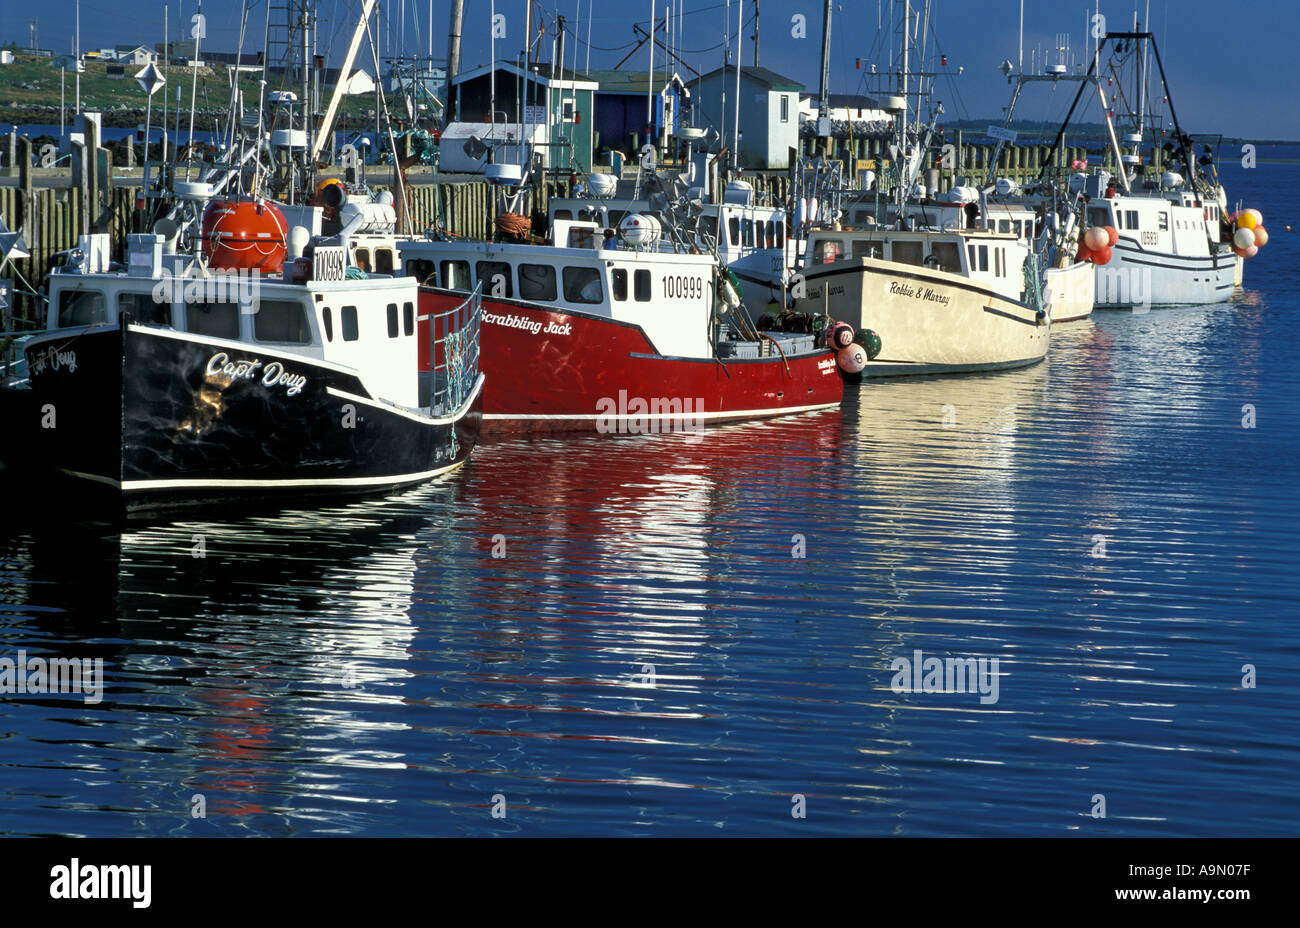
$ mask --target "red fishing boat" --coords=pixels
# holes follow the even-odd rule
[[[499,430],[651,433],[690,430],[721,421],[766,417],[838,406],[844,392],[835,357],[813,334],[753,331],[736,311],[739,302],[734,284],[711,256],[652,247],[654,235],[638,232],[635,215],[624,221],[621,248],[592,247],[583,240],[601,241],[589,232],[565,246],[422,239],[397,242],[405,273],[421,280],[420,314],[431,317],[465,300],[465,294],[480,286],[483,294],[481,365],[490,386],[484,394],[484,427]]]

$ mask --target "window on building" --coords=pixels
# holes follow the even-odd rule
[[[643,269],[635,270],[634,279],[635,299],[639,302],[645,302],[650,301],[652,297],[650,271]]]
[[[240,334],[238,305],[233,303],[194,303],[186,305],[186,329],[190,333],[228,339],[238,339]]]
[[[356,306],[344,306],[341,310],[341,332],[343,340],[348,341],[357,341],[359,337],[358,318]]]
[[[301,344],[308,344],[312,341],[310,327],[302,305],[296,301],[288,300],[270,300],[264,299],[259,302],[257,310],[253,317],[254,323],[254,335],[257,341]]]
[[[445,260],[440,263],[440,277],[443,288],[457,290],[471,290],[469,262],[461,260],[451,261]]]
[[[627,301],[627,271],[624,269],[616,269],[612,271],[612,283],[613,299],[616,301]]]
[[[552,265],[520,264],[519,269],[520,299],[551,302],[557,300],[556,274],[555,269]]]
[[[564,294],[566,302],[574,303],[595,304],[603,302],[603,289],[601,283],[601,275],[599,269],[588,267],[566,267],[563,271]]]
[[[475,266],[475,271],[478,281],[482,284],[484,296],[513,298],[513,290],[511,268],[508,262],[486,261],[478,261]]]
[[[61,290],[59,297],[59,327],[78,326],[106,322],[106,303],[104,294],[99,290]]]
[[[786,124],[789,120],[789,96],[784,94],[780,98],[780,121]]]

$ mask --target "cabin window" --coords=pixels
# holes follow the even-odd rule
[[[844,244],[842,240],[836,239],[826,239],[821,242],[817,251],[818,263],[828,264],[839,260],[843,257],[844,251]]]
[[[775,248],[784,248],[784,223],[781,219],[775,222]]]
[[[566,267],[563,271],[564,294],[566,302],[593,304],[602,303],[604,298],[599,269],[587,267]]]
[[[639,302],[646,302],[652,299],[650,271],[643,269],[635,270],[634,279],[635,299]]]
[[[851,244],[853,258],[883,258],[883,242],[870,240],[854,239]]]
[[[357,310],[356,306],[344,306],[341,310],[341,333],[344,341],[357,341],[359,337]]]
[[[415,314],[413,302],[405,302],[403,305],[403,327],[404,335],[409,337],[414,334],[415,328]]]
[[[371,270],[370,252],[368,248],[356,248],[354,251],[354,260],[356,266],[367,272]]]
[[[512,298],[513,294],[511,268],[508,262],[486,261],[478,261],[475,266],[477,278],[482,285],[484,296]]]
[[[568,247],[592,249],[596,248],[595,235],[595,230],[588,228],[578,227],[569,229],[568,242]]]
[[[699,225],[701,237],[707,241],[716,244],[718,229],[718,221],[716,216],[710,215],[700,216],[700,221]]]
[[[977,270],[977,257],[976,246],[973,244],[968,244],[968,250],[969,266],[972,271]]]
[[[980,245],[978,250],[979,256],[979,270],[986,273],[989,269],[989,249],[987,245]]]
[[[521,264],[519,268],[519,275],[520,295],[521,299],[554,302],[557,298],[556,277],[555,268],[549,265]]]
[[[1108,207],[1092,207],[1089,209],[1090,225],[1103,226],[1110,224],[1110,213]],[[1122,223],[1118,226],[1122,228]]]
[[[769,220],[765,222],[765,235],[766,247],[770,249],[775,247],[775,238],[774,225],[773,221]]]
[[[956,274],[961,272],[961,262],[959,246],[954,242],[934,241],[931,246],[932,254],[937,261],[938,270]]]
[[[627,212],[623,210],[611,210],[607,212],[608,228],[618,228],[622,221],[626,217]]]
[[[571,209],[557,209],[554,218],[556,220],[562,220],[571,221],[573,217]]]
[[[1128,229],[1135,230],[1139,228],[1138,212],[1135,210],[1126,211],[1126,226]]]
[[[739,218],[731,215],[728,219],[728,244],[735,246],[739,246],[741,237]]]
[[[58,327],[78,326],[106,322],[106,303],[104,293],[94,290],[62,290],[59,297]]]
[[[119,311],[127,313],[131,319],[138,322],[162,325],[171,325],[171,307],[169,302],[158,302],[154,300],[152,293],[141,293],[121,292],[118,298]]]
[[[413,277],[422,285],[431,285],[435,278],[435,264],[432,260],[420,259],[415,259],[406,261],[406,275]]]
[[[891,254],[893,262],[916,265],[921,265],[923,261],[923,247],[921,241],[893,241],[891,245]]]
[[[1158,231],[1168,231],[1169,226],[1168,221],[1168,212],[1162,211],[1157,214],[1158,222]]]
[[[742,222],[743,234],[743,247],[754,247],[753,225],[748,221]]]
[[[257,311],[254,315],[254,335],[257,341],[301,344],[311,344],[311,330],[301,304],[295,301],[268,300],[264,299],[258,303]]]
[[[240,335],[239,318],[239,307],[233,303],[192,303],[186,305],[186,330],[190,333],[226,339],[238,339]]]
[[[375,266],[376,272],[386,274],[392,274],[394,268],[393,253],[391,249],[375,249]]]
[[[467,261],[444,261],[440,262],[440,276],[442,285],[445,289],[464,290],[470,290],[470,269]]]
[[[1010,220],[998,220],[998,233],[1011,233],[1011,224]]]
[[[332,341],[333,337],[333,327],[332,312],[329,306],[322,307],[322,327],[325,335],[326,341]]]
[[[386,305],[388,337],[393,338],[398,337],[399,333],[399,320],[398,307],[396,303],[390,303]]]
[[[624,269],[616,269],[612,271],[612,283],[613,299],[617,301],[626,301],[627,297],[627,271]]]

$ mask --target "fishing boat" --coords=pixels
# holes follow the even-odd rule
[[[754,332],[741,312],[738,290],[712,256],[656,247],[658,220],[644,213],[625,216],[617,238],[606,238],[595,222],[586,227],[594,247],[428,238],[397,242],[403,268],[421,281],[420,312],[444,313],[477,287],[483,291],[482,367],[491,384],[482,407],[485,427],[497,430],[631,432],[688,431],[717,422],[772,416],[839,406],[843,388],[834,357],[812,334]],[[599,247],[605,241],[617,241],[619,248]]]
[[[1241,258],[1252,257],[1267,239],[1265,234],[1255,232],[1255,218],[1240,226],[1228,213],[1226,192],[1219,182],[1208,147],[1198,156],[1193,139],[1180,127],[1154,35],[1138,29],[1136,22],[1132,31],[1108,32],[1098,41],[1089,69],[1052,144],[1054,154],[1088,85],[1095,88],[1104,117],[1115,174],[1098,168],[1070,176],[1070,188],[1087,199],[1087,221],[1094,227],[1112,227],[1118,235],[1096,267],[1096,304],[1103,308],[1147,307],[1214,302],[1228,298],[1241,280]],[[1116,130],[1114,108],[1099,80],[1101,50],[1110,47],[1113,73],[1132,72],[1135,86],[1126,99],[1137,101],[1126,118],[1132,123],[1122,140]],[[1158,146],[1166,131],[1147,114],[1147,49],[1154,57],[1174,130],[1171,139]]]
[[[912,87],[909,65],[910,31],[904,29],[899,70],[882,78],[893,85],[876,96],[894,119],[895,132],[890,169],[880,180],[892,203],[881,202],[863,224],[844,227],[842,203],[822,203],[822,222],[808,234],[801,273],[791,288],[796,313],[823,313],[858,330],[869,329],[879,338],[879,351],[859,371],[865,377],[999,370],[1032,364],[1044,358],[1050,342],[1052,319],[1044,304],[1039,265],[1023,232],[1001,231],[989,223],[984,194],[970,187],[953,188],[942,201],[931,198],[919,179],[942,105],[932,104],[928,124],[921,123],[920,101],[928,99],[934,80]],[[903,4],[904,23],[910,20],[910,3]]]
[[[50,278],[45,331],[26,341],[28,407],[42,417],[29,453],[48,470],[67,477],[126,514],[218,503],[329,497],[386,490],[431,479],[463,465],[478,438],[484,379],[476,364],[480,301],[469,295],[435,313],[417,316],[417,282],[406,277],[349,278],[344,245],[313,240],[304,228],[289,230],[280,209],[266,200],[222,198],[205,209],[205,250],[179,254],[164,233],[130,235],[124,264],[110,263],[108,235],[87,235]]]

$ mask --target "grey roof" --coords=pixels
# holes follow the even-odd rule
[[[579,74],[582,79],[600,83],[600,92],[611,93],[628,93],[645,94],[648,89],[648,74],[643,70],[601,69],[591,69]],[[654,87],[660,91],[668,82],[660,70],[655,73]]]
[[[804,91],[804,85],[798,82],[762,67],[746,67],[742,65],[741,70],[742,78],[753,80],[766,86],[771,90],[782,91]],[[723,68],[719,68],[691,81],[692,84],[722,74],[734,74],[734,65],[728,65]]]

